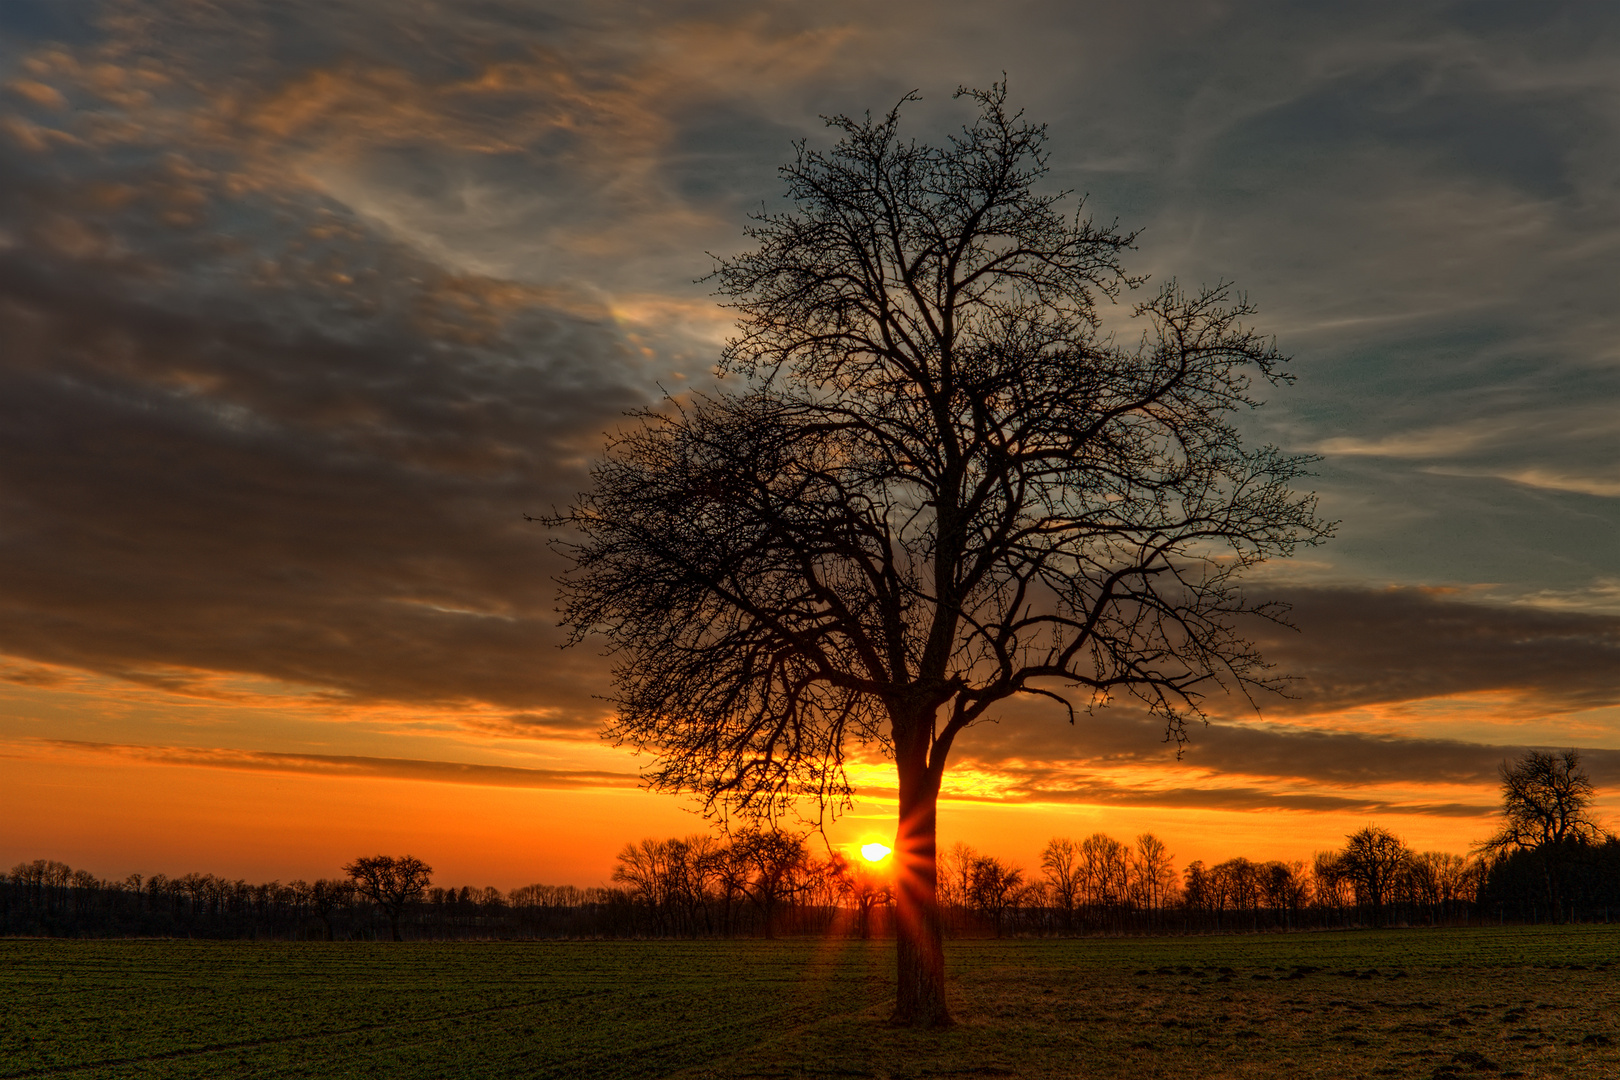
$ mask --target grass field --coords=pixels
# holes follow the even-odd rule
[[[1546,927],[1141,939],[951,942],[948,949],[957,1026],[941,1034],[894,1030],[882,1023],[892,996],[891,943],[784,941],[388,944],[0,941],[0,1079],[28,1077],[686,1077],[1311,1077],[1620,1077],[1620,927]]]

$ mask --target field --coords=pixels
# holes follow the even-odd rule
[[[882,1023],[892,994],[891,943],[764,941],[393,944],[0,941],[0,1077],[684,1077],[1325,1077],[1620,1077],[1620,927],[1595,926],[1136,939],[953,942],[948,945],[957,1026],[941,1034],[894,1030]]]

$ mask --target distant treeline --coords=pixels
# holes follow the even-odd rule
[[[512,889],[433,886],[430,867],[408,856],[359,858],[338,878],[256,884],[204,874],[106,879],[46,859],[20,863],[0,879],[0,935],[143,936],[271,939],[685,937],[804,935],[881,936],[892,932],[892,879],[886,864],[815,855],[801,838],[761,830],[723,840],[710,834],[629,844],[619,853],[611,887],[533,885]],[[1147,833],[1128,844],[1103,834],[1051,840],[1033,871],[958,843],[941,853],[939,886],[947,932],[957,936],[1187,933],[1620,919],[1620,840],[1547,844],[1488,857],[1412,851],[1389,831],[1371,826],[1347,838],[1346,847],[1303,861],[1193,863],[1178,871],[1163,842]]]

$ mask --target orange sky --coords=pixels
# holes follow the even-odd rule
[[[197,870],[253,880],[336,877],[338,867],[361,853],[413,853],[434,867],[437,882],[508,888],[530,883],[607,884],[615,854],[627,839],[704,831],[704,823],[674,798],[633,789],[552,790],[378,778],[357,779],[137,763],[86,753],[60,752],[0,759],[8,833],[0,862],[47,855],[107,877]],[[1335,846],[1367,820],[1356,815],[991,804],[946,800],[941,813],[941,843],[962,842],[1033,868],[1047,838],[1104,832],[1125,839],[1147,830],[1165,839],[1181,867],[1191,860],[1309,858],[1312,850]],[[1382,814],[1378,820],[1418,848],[1462,851],[1481,834],[1479,821]],[[860,806],[829,832],[840,849],[893,837],[892,806]]]
[[[606,884],[618,849],[629,839],[682,835],[707,828],[686,801],[635,787],[636,758],[592,740],[495,739],[465,730],[452,710],[346,710],[287,694],[278,705],[264,686],[186,695],[65,672],[50,689],[0,686],[9,739],[0,743],[0,863],[48,856],[105,876],[202,871],[257,880],[327,877],[356,855],[378,852],[412,853],[434,865],[438,882],[509,888],[528,883]],[[989,797],[945,799],[941,814],[941,844],[959,841],[1034,868],[1046,839],[1102,831],[1127,840],[1146,830],[1166,840],[1180,867],[1195,859],[1307,859],[1373,819],[1419,848],[1465,852],[1488,829],[1488,818],[1425,813],[1330,811],[1042,801],[1016,789],[1016,776],[970,763],[948,781],[947,789]],[[829,840],[843,849],[893,836],[892,801],[866,799],[829,830]],[[1479,784],[1382,784],[1365,793],[1394,803],[1480,798]],[[1178,767],[1172,760],[1112,770],[1121,782],[1165,787]],[[1239,784],[1241,775],[1190,770],[1207,793]],[[888,765],[877,761],[856,771],[874,789],[885,787]],[[110,741],[133,733],[146,735],[143,744]],[[1455,723],[1467,723],[1468,703],[1457,704]],[[458,762],[471,771],[455,774],[444,763]],[[1602,809],[1620,809],[1610,792]],[[1281,790],[1275,777],[1258,781]]]

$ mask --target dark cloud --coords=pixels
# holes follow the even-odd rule
[[[1553,718],[1572,711],[1620,704],[1620,618],[1578,612],[1483,604],[1418,590],[1291,589],[1277,593],[1291,603],[1298,632],[1269,627],[1257,635],[1265,655],[1294,678],[1290,698],[1263,696],[1258,717],[1243,702],[1217,701],[1209,726],[1194,725],[1186,748],[1165,742],[1163,724],[1126,700],[1068,725],[1060,712],[1043,703],[1019,700],[1002,711],[1002,722],[976,726],[958,744],[961,763],[1016,779],[1018,789],[1029,794],[1062,777],[1127,766],[1149,765],[1173,782],[1179,776],[1241,776],[1318,788],[1309,798],[1339,797],[1348,790],[1380,786],[1493,785],[1499,764],[1526,750],[1525,745],[1421,737],[1422,715],[1401,724],[1417,737],[1355,730],[1365,722],[1350,710],[1391,708],[1467,695],[1482,698],[1483,721]],[[1620,749],[1584,749],[1589,772],[1600,787],[1620,786]],[[1058,762],[1056,772],[1030,762]]]
[[[1406,589],[1295,589],[1278,592],[1290,603],[1297,632],[1259,627],[1257,637],[1266,656],[1283,672],[1296,677],[1295,700],[1261,702],[1267,714],[1284,715],[1463,694],[1498,692],[1522,697],[1525,709],[1544,715],[1620,703],[1620,617],[1515,605],[1477,603],[1442,592]]]
[[[1487,802],[1432,801],[1421,798],[1395,798],[1343,790],[1283,790],[1262,784],[1248,785],[1204,782],[1172,783],[1126,783],[1089,773],[1073,764],[1051,769],[1018,769],[970,761],[962,763],[984,768],[994,782],[993,790],[976,792],[972,785],[956,786],[949,776],[941,797],[949,801],[971,803],[1072,805],[1220,811],[1282,811],[1368,815],[1403,815],[1464,818],[1493,816],[1501,812],[1498,804]],[[867,785],[860,790],[863,797],[898,798],[898,788]]]
[[[72,740],[35,740],[36,744],[56,750],[90,753],[156,764],[273,773],[295,773],[319,776],[396,779],[506,787],[562,789],[636,786],[639,779],[635,774],[596,770],[560,770],[425,760],[341,755],[301,754],[217,748],[130,745]]]
[[[1180,751],[1163,741],[1162,725],[1145,716],[1108,710],[1078,720],[1073,727],[1051,716],[1029,715],[975,728],[960,743],[961,763],[1020,778],[1034,786],[1075,773],[1146,764],[1168,776],[1231,775],[1310,784],[1339,791],[1376,786],[1471,785],[1494,782],[1500,762],[1515,758],[1529,746],[1308,729],[1271,724],[1216,722],[1193,729],[1190,742]],[[1620,750],[1589,748],[1582,751],[1588,772],[1600,786],[1620,786]],[[1030,762],[1057,762],[1057,766],[1034,765]]]
[[[556,653],[545,533],[522,516],[565,501],[585,483],[584,464],[621,411],[646,399],[644,361],[601,307],[556,290],[444,270],[327,201],[306,193],[256,190],[202,154],[179,163],[167,147],[128,143],[115,167],[77,146],[25,147],[0,141],[0,180],[11,194],[0,212],[0,484],[0,651],[176,687],[192,672],[244,672],[300,683],[348,700],[475,701],[546,712],[551,725],[591,721],[598,674],[593,656]]]
[[[1004,803],[1033,802],[1080,805],[1226,811],[1284,811],[1376,815],[1405,815],[1451,817],[1489,817],[1499,812],[1498,806],[1482,803],[1402,801],[1340,793],[1282,792],[1261,787],[1194,785],[1182,787],[1129,786],[1098,780],[1092,782],[1033,784],[1019,783],[993,796],[950,795],[953,800]]]
[[[91,39],[95,36],[94,5],[83,0],[9,0],[0,10],[0,24],[8,37],[34,44],[41,42],[77,42]]]

